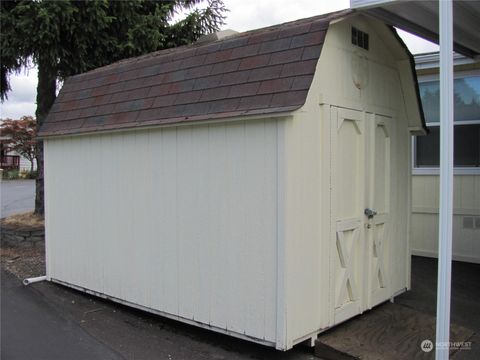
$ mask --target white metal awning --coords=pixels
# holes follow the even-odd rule
[[[453,207],[453,65],[453,50],[471,58],[480,60],[480,1],[450,0],[424,1],[394,0],[350,0],[351,8],[376,17],[391,25],[431,41],[439,43],[440,47],[440,195],[439,218],[439,238],[438,245],[439,249],[435,354],[437,360],[447,360],[449,356],[449,347],[451,280]]]
[[[384,21],[389,24],[438,44],[439,40],[439,5],[438,1],[381,0],[350,0],[350,4],[351,8],[361,10]],[[453,45],[454,51],[471,58],[480,58],[480,1],[456,0],[453,3]]]

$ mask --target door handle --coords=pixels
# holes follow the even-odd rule
[[[365,215],[370,219],[372,219],[376,214],[377,216],[377,212],[375,210],[368,208],[366,208],[364,212]]]

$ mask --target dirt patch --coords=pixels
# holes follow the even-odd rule
[[[0,249],[0,264],[3,269],[11,273],[20,279],[45,275],[45,252],[44,247],[37,246],[37,247],[2,246]]]
[[[0,221],[0,225],[2,226],[14,227],[18,227],[26,230],[32,228],[38,228],[44,226],[44,219],[42,216],[34,214],[33,212],[26,212],[24,213],[16,214],[3,219]]]

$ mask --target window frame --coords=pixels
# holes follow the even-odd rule
[[[411,142],[412,150],[411,155],[412,171],[412,175],[440,175],[439,166],[425,167],[418,167],[416,163],[416,136],[412,136]],[[480,175],[480,167],[453,167],[454,175]],[[457,79],[472,76],[480,76],[480,71],[476,70],[470,70],[468,71],[459,71],[454,73],[454,79]],[[424,82],[439,81],[439,74],[433,74],[429,75],[425,75],[418,78],[418,82],[419,84]],[[480,124],[480,117],[478,120],[462,121],[454,122],[454,127],[457,125],[467,125]],[[434,126],[440,126],[440,122],[435,122],[431,123],[426,123],[427,127]]]

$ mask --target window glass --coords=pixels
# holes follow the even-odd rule
[[[415,162],[417,167],[439,167],[439,150],[440,146],[439,131],[439,126],[433,126],[428,128],[430,131],[428,135],[424,136],[418,136],[416,139],[416,160]]]
[[[439,122],[440,115],[439,102],[439,81],[430,81],[428,82],[424,82],[419,84],[420,92],[421,99],[426,122],[428,123],[435,122]]]
[[[469,121],[480,120],[480,76],[468,76],[470,77],[459,78],[454,80],[454,115],[455,121]],[[439,85],[439,81],[424,82],[419,84],[423,108],[427,123],[440,122]]]
[[[469,76],[460,78],[454,80],[454,167],[480,167],[480,76]],[[429,126],[430,132],[427,136],[416,137],[415,167],[439,167],[439,150],[440,146],[439,129],[438,124],[440,120],[439,85],[439,81],[427,81],[419,84],[422,103],[426,121]],[[459,121],[466,122],[462,124],[458,124]]]
[[[459,78],[455,80],[454,85],[455,94],[454,95],[454,113],[455,121],[463,121],[480,120],[480,76]]]
[[[480,167],[480,124],[457,125],[454,128],[454,167]],[[416,167],[439,167],[440,130],[439,126],[430,126],[430,133],[426,136],[417,137],[416,146]]]
[[[480,167],[480,124],[473,124],[471,125],[458,125],[454,127],[454,165],[457,167]]]

